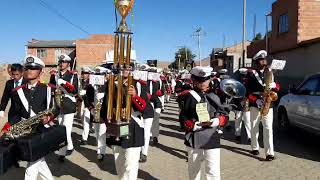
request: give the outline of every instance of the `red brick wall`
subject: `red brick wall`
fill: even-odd
[[[78,67],[81,66],[85,65],[94,66],[98,64],[101,64],[101,62],[105,61],[107,51],[113,50],[113,44],[114,40],[113,39],[113,35],[108,35],[102,34],[100,35],[91,35],[89,38],[85,39],[81,39],[76,41],[76,50],[78,65]]]
[[[298,20],[298,0],[279,0],[272,4],[272,32],[271,37],[269,43],[269,52],[275,52],[284,50],[296,47],[297,46]],[[286,33],[279,33],[279,19],[281,15],[286,14],[284,13],[288,13],[289,23],[289,31]]]
[[[37,56],[37,49],[45,49],[47,52],[47,56],[43,58],[41,58],[44,62],[47,65],[51,65],[56,64],[55,53],[56,48],[29,48],[28,50],[28,54],[30,54],[34,56]]]
[[[298,42],[299,42],[316,38],[320,37],[320,1],[314,0],[299,0],[299,18],[298,27],[299,27],[298,34]]]

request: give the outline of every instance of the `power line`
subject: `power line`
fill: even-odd
[[[90,33],[86,30],[78,25],[74,23],[66,17],[53,7],[49,4],[42,0],[39,0],[40,5],[49,10],[53,13],[55,14],[62,19],[71,25],[88,35],[90,35]]]

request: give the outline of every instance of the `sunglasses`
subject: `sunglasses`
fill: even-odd
[[[69,61],[61,60],[58,61],[59,64],[64,63],[69,63]]]
[[[42,68],[34,66],[28,66],[24,68],[25,71],[30,70],[41,70]]]

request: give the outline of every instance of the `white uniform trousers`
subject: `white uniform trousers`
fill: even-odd
[[[150,139],[151,135],[151,130],[153,122],[153,118],[145,118],[147,119],[143,119],[144,123],[144,146],[142,148],[142,152],[141,150],[142,154],[143,154],[147,156],[148,152]]]
[[[44,180],[52,180],[54,179],[50,170],[45,160],[45,158],[42,158],[34,162],[28,162],[27,167],[25,173],[25,180],[37,180],[38,174],[40,174],[40,177]]]
[[[74,116],[75,115],[74,113],[70,113],[70,114],[59,115],[58,118],[59,123],[60,125],[64,125],[66,128],[67,142],[67,146],[64,147],[59,150],[59,155],[64,156],[66,155],[66,151],[69,150],[73,150],[74,147],[73,144],[71,135],[72,131]]]
[[[90,127],[90,112],[88,108],[84,108],[83,110],[82,117],[83,126],[82,139],[83,140],[87,141],[89,135]]]
[[[94,127],[95,134],[97,142],[97,154],[104,154],[102,155],[106,154],[106,124],[104,123],[93,123]]]
[[[241,130],[243,122],[244,124],[248,138],[251,138],[251,132],[250,111],[245,112],[243,111],[236,111],[235,124],[235,136],[241,136]]]
[[[165,96],[163,95],[164,96],[160,96],[159,98],[161,102],[162,106],[162,109],[165,109]]]
[[[187,146],[188,154],[188,165],[189,179],[192,180],[200,180],[201,178],[201,164],[204,159],[205,163],[205,168],[206,174],[205,176],[207,180],[219,180],[221,179],[220,174],[220,148],[210,149],[196,149],[188,147]]]
[[[138,176],[139,164],[140,153],[141,147],[133,147],[125,149],[119,146],[112,146],[113,154],[114,152],[115,164],[117,173],[120,180],[136,180]]]
[[[272,128],[273,122],[273,110],[271,107],[266,117],[262,117],[260,114],[260,110],[258,108],[252,107],[250,109],[251,129],[251,144],[252,150],[259,150],[259,145],[258,141],[259,133],[259,125],[261,120],[263,127],[263,139],[264,147],[266,155],[273,155],[274,157],[273,135],[273,126]]]
[[[157,108],[155,109],[154,110],[154,117],[152,125],[151,132],[152,137],[157,137],[158,139],[160,129],[159,124],[160,115],[161,111],[161,108]],[[146,134],[145,137],[147,137]]]
[[[170,94],[167,93],[165,96],[165,102],[169,102],[170,100]]]

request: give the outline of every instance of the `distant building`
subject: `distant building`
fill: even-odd
[[[58,56],[64,53],[69,55],[73,59],[77,56],[77,67],[86,65],[87,66],[95,66],[100,64],[104,62],[106,58],[106,53],[113,50],[113,35],[103,34],[97,34],[87,37],[89,38],[74,40],[55,40],[51,41],[32,39],[32,41],[28,42],[27,46],[27,50],[28,54],[31,54],[40,58],[44,61],[47,67],[53,67],[57,65],[58,60]]]
[[[320,55],[320,0],[278,0],[272,4],[272,10],[271,14],[272,18],[272,28],[268,42],[268,52],[272,58],[286,60],[287,62],[285,69],[276,73],[276,76],[283,86],[286,90],[288,84],[295,84],[304,79],[305,76],[314,73],[319,72],[320,63],[319,59]],[[248,48],[248,57],[253,57],[255,53],[262,49],[266,49],[266,39],[252,43]]]
[[[212,67],[217,71],[221,69],[227,69],[230,74],[234,72],[239,69],[242,63],[242,42],[225,48],[213,48],[212,52],[210,55],[210,61],[211,67]],[[247,67],[251,67],[251,59],[245,58],[245,66]],[[250,43],[251,42],[247,41],[245,43],[245,50]]]

